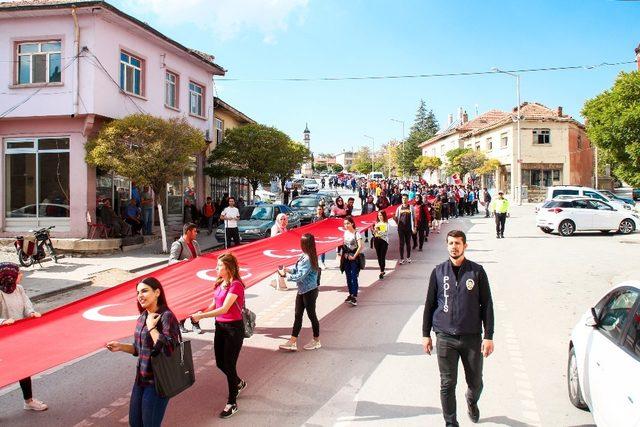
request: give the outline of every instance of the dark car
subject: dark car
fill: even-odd
[[[238,222],[238,229],[241,241],[252,241],[270,237],[271,233],[271,227],[274,225],[276,216],[280,213],[284,213],[288,215],[289,220],[287,229],[299,227],[301,224],[298,214],[285,205],[279,204],[260,204],[258,205],[249,205],[239,208],[240,214],[240,219]],[[219,242],[223,242],[225,238],[224,233],[224,222],[216,230],[216,238]]]
[[[323,201],[325,202],[325,213],[328,217],[330,212],[330,207],[333,203],[330,197],[325,195],[309,195],[296,198],[289,203],[289,207],[298,214],[302,225],[304,225],[312,222],[318,205]]]

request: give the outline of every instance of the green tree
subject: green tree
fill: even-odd
[[[276,158],[270,176],[279,179],[281,184],[281,190],[284,191],[285,181],[292,177],[295,171],[300,168],[302,164],[311,159],[311,153],[303,144],[290,140],[285,143],[279,145],[273,154]]]
[[[414,162],[421,154],[421,149],[419,144],[433,137],[439,131],[439,125],[432,110],[427,110],[426,103],[421,98],[414,122],[410,130],[410,134],[400,147],[398,155],[398,162],[400,169],[403,173],[413,174],[418,170]]]
[[[315,171],[321,173],[323,173],[327,171],[327,165],[323,163],[320,163],[315,165]]]
[[[475,169],[475,173],[479,175],[483,175],[491,173],[496,171],[501,165],[500,161],[496,159],[487,158],[486,160],[479,168]]]
[[[432,171],[439,169],[442,165],[442,161],[439,157],[431,156],[420,156],[413,162],[418,171],[419,172],[427,170]]]
[[[582,110],[582,114],[586,119],[586,130],[591,142],[601,149],[603,156],[611,161],[612,170],[614,175],[634,187],[640,186],[640,71],[628,72],[630,73],[620,72],[612,88],[607,90],[586,102]]]
[[[460,163],[460,157],[472,151],[470,148],[456,148],[444,153],[447,158],[447,165],[446,170],[449,175],[459,174],[461,179],[463,176],[463,169]]]
[[[485,154],[479,151],[471,151],[458,157],[458,163],[460,166],[460,177],[461,179],[468,174],[472,175],[471,176],[472,180],[476,180],[478,175],[476,171],[484,165],[487,160]]]
[[[194,156],[204,151],[206,144],[202,131],[192,126],[183,118],[164,119],[145,114],[134,114],[110,122],[103,126],[95,137],[89,140],[85,146],[87,163],[129,178],[139,184],[150,186],[158,197],[157,201],[160,207],[165,197],[166,184],[180,178],[186,173],[194,171]],[[163,246],[166,250],[166,240],[163,229]]]
[[[342,165],[335,163],[337,164],[332,165],[332,169],[334,173],[339,173],[343,171],[344,169]]]

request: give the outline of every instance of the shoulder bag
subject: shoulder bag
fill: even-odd
[[[154,379],[156,391],[160,396],[170,398],[175,396],[193,385],[195,381],[195,374],[192,355],[191,341],[182,341],[182,337],[181,340],[175,347],[170,357],[161,351],[156,355],[151,357],[151,363],[154,375]]]
[[[244,337],[249,338],[253,335],[256,323],[256,314],[247,308],[243,302],[243,306],[241,309],[236,298],[235,304],[240,310],[242,315],[242,319],[244,327]]]

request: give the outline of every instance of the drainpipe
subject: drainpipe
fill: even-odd
[[[80,73],[79,66],[79,58],[80,50],[79,41],[80,33],[76,9],[76,7],[72,7],[71,12],[74,22],[74,48],[75,52],[76,60],[74,67],[75,73],[75,81],[74,79],[75,92],[73,104],[73,115],[77,116],[79,112],[79,77]]]

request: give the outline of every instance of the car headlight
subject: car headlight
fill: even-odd
[[[255,234],[260,233],[263,231],[259,228],[254,228],[252,229],[248,229],[243,232],[248,233]]]

